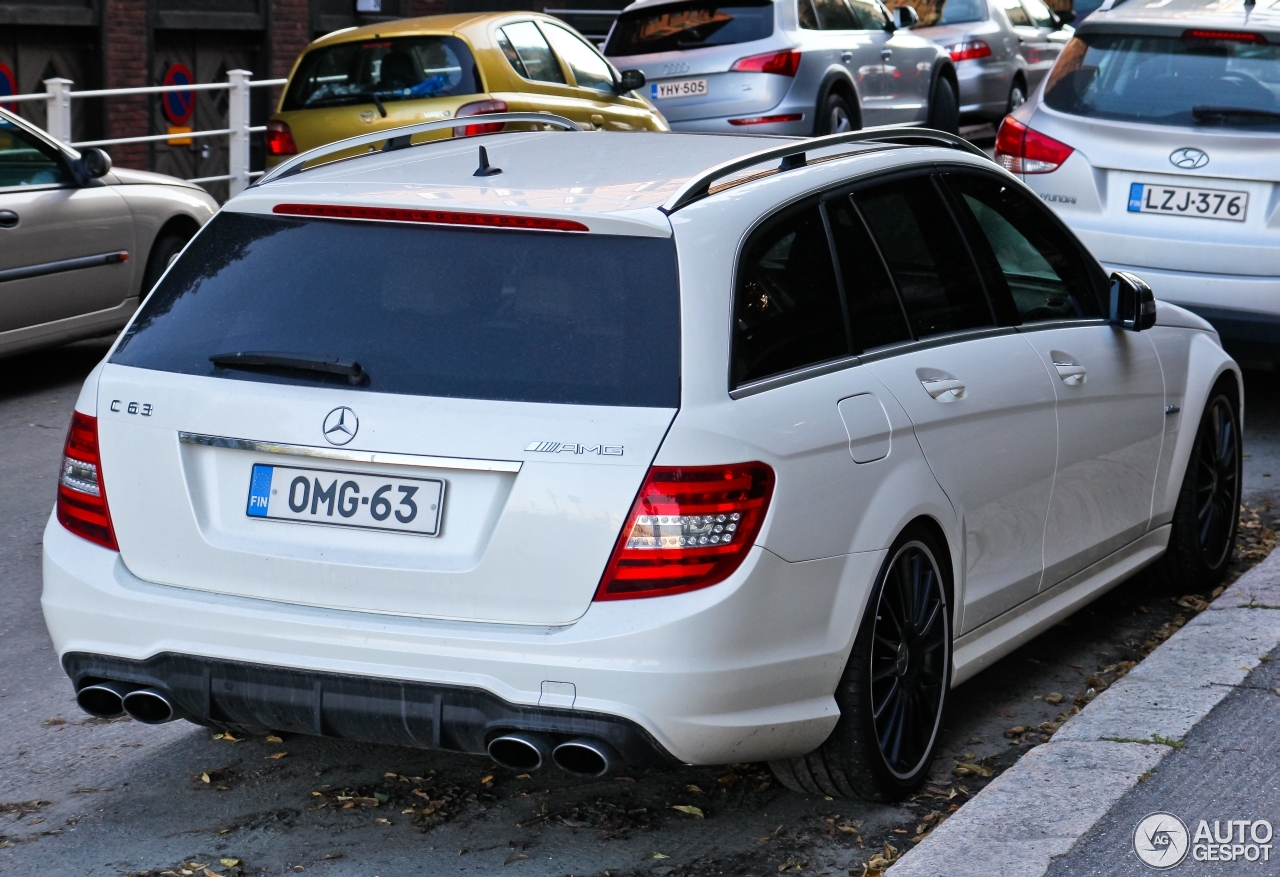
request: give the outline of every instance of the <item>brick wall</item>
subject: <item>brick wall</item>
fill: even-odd
[[[104,26],[105,88],[143,87],[150,84],[148,74],[149,58],[148,43],[147,0],[105,0],[103,10]],[[149,110],[148,95],[113,97],[105,100],[105,125],[108,138],[149,135]],[[115,164],[126,168],[148,169],[149,147],[144,143],[112,146],[109,151]]]

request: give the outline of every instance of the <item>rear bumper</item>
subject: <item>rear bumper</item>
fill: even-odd
[[[761,134],[793,136],[811,136],[814,128],[813,106],[789,107],[785,104],[756,114],[748,114],[740,116],[695,119],[669,123],[673,131],[698,133]],[[759,118],[800,115],[795,121],[760,123],[741,125],[731,124],[730,119],[751,118]]]
[[[263,725],[287,704],[279,720],[300,731],[350,736],[353,725],[365,728],[358,738],[419,745],[437,731],[410,723],[387,730],[387,713],[408,703],[416,716],[437,690],[466,691],[459,703],[484,703],[466,722],[440,725],[441,740],[465,751],[483,751],[484,735],[502,728],[574,733],[578,726],[545,725],[546,720],[600,722],[654,741],[644,758],[670,755],[681,762],[711,764],[802,755],[822,743],[839,718],[834,693],[883,551],[790,564],[757,546],[734,576],[714,588],[668,597],[593,604],[576,623],[558,627],[453,622],[317,608],[202,592],[145,582],[132,575],[116,554],[68,533],[51,517],[44,539],[44,614],[56,649],[72,678],[92,676],[108,665],[140,675],[136,681],[178,680],[180,702],[193,716]],[[188,678],[196,667],[230,673],[229,679],[299,679],[334,683],[333,711],[322,693],[317,726],[314,696],[293,680],[271,698],[204,702]],[[358,721],[347,716],[353,705],[367,717]]]
[[[1209,321],[1219,333],[1224,347],[1235,359],[1243,361],[1280,361],[1280,277],[1179,272],[1104,262],[1106,270],[1124,270],[1138,275],[1150,284],[1157,298],[1184,307]]]

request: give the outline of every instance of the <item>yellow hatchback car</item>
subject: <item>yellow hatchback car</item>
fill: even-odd
[[[561,20],[531,12],[443,15],[403,20],[334,32],[312,43],[295,63],[275,114],[268,122],[266,136],[268,168],[285,158],[337,140],[415,123],[504,112],[548,112],[569,118],[587,129],[668,131],[661,113],[635,91],[645,84],[641,71],[617,72],[591,44]],[[488,133],[503,126],[499,123],[470,125],[417,136],[415,140]]]

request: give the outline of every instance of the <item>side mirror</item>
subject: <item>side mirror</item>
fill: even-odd
[[[101,178],[112,169],[112,161],[108,153],[99,148],[87,148],[82,150],[80,158],[73,162],[73,170],[78,182],[82,185],[93,179]]]
[[[624,94],[628,92],[640,89],[644,87],[647,81],[643,71],[633,69],[621,71],[617,89],[619,94]]]
[[[1130,272],[1116,271],[1110,276],[1110,321],[1111,325],[1133,331],[1140,331],[1154,327],[1156,319],[1156,303],[1152,289],[1145,281]]]
[[[895,7],[892,11],[892,22],[895,29],[909,29],[919,22],[919,16],[913,7],[905,5]]]

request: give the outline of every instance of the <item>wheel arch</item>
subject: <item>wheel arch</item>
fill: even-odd
[[[145,285],[146,278],[150,272],[152,256],[157,242],[172,233],[185,233],[189,239],[197,233],[201,227],[201,223],[192,216],[186,213],[179,212],[172,215],[163,222],[148,243],[145,258],[140,260],[143,267],[138,280],[139,285]],[[140,289],[139,295],[143,297],[148,293],[149,289]]]
[[[850,109],[854,115],[854,130],[860,130],[863,125],[861,98],[853,78],[843,67],[834,66],[828,70],[818,91],[818,99],[815,104],[813,129],[816,135],[821,121],[822,108],[830,94],[837,93],[845,97],[850,105]]]

